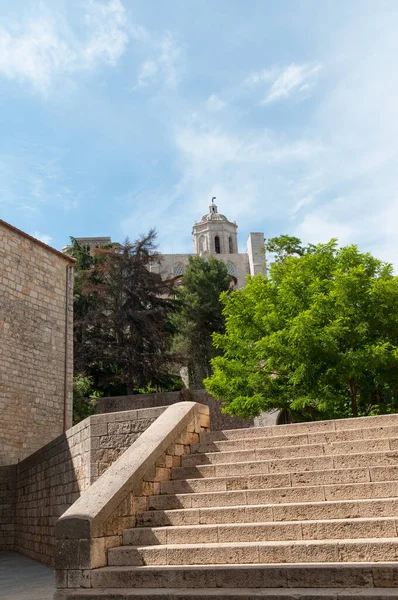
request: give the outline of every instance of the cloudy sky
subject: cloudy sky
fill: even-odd
[[[191,252],[191,225],[206,212],[211,197],[216,195],[219,210],[238,223],[242,251],[249,231],[264,231],[267,238],[286,232],[313,243],[337,237],[341,244],[352,243],[398,265],[398,0],[83,0],[17,0],[0,0],[0,217],[60,249],[71,236],[111,235],[114,240],[132,239],[156,226],[162,252]]]

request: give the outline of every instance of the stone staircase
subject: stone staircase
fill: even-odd
[[[108,566],[94,570],[92,576],[93,589],[70,592],[70,599],[105,598],[116,600],[131,598],[167,600],[232,599],[250,600],[259,597],[271,599],[394,599],[398,598],[398,415],[204,433],[190,455],[182,456],[181,466],[172,469],[172,479],[161,484],[161,495],[150,497],[150,510],[138,515],[137,527],[123,531],[123,546],[108,550]]]

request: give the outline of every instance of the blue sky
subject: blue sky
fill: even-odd
[[[132,239],[156,226],[162,252],[191,252],[191,225],[205,213],[211,197],[216,195],[219,210],[238,223],[242,251],[249,231],[264,231],[267,238],[285,232],[313,243],[337,237],[341,244],[355,243],[398,266],[398,35],[398,1],[392,0],[117,0],[0,1],[0,217],[60,249],[71,236],[111,235],[114,240]]]

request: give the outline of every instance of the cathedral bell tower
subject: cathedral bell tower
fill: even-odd
[[[207,214],[203,216],[199,222],[194,224],[192,232],[193,236],[194,249],[194,253],[203,257],[220,254],[225,255],[238,253],[237,230],[237,224],[231,222],[223,215],[218,212],[217,205],[214,203],[215,197],[213,197]]]

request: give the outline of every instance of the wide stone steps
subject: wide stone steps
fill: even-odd
[[[149,501],[149,509],[164,510],[183,508],[191,508],[243,505],[310,502],[336,500],[383,498],[391,498],[398,497],[398,481],[390,482],[378,482],[335,485],[325,485],[278,488],[199,493],[150,496]]]
[[[115,588],[104,590],[86,590],[70,592],[68,596],[70,600],[98,599],[125,600],[131,599],[140,600],[152,599],[157,600],[201,600],[205,598],[209,600],[249,600],[263,598],[270,600],[377,600],[396,600],[396,588],[381,588],[369,590],[359,590],[355,588],[341,590],[331,589],[321,589],[293,588],[289,589],[249,588],[238,589],[234,588],[208,588],[204,590],[195,589],[163,588],[148,588],[144,590]]]
[[[108,550],[108,566],[169,565],[249,564],[336,562],[359,562],[398,561],[398,540],[394,538],[375,539],[371,538],[356,539],[279,541],[245,542],[193,544],[174,544],[151,546],[122,546]]]
[[[355,453],[356,455],[366,453],[398,452],[398,438],[385,438],[381,439],[373,439],[355,440],[351,442],[335,442],[323,444],[300,445],[281,448],[264,447],[252,449],[229,451],[222,451],[203,453],[190,454],[182,457],[182,467],[193,466],[201,464],[237,463],[244,462],[285,459],[289,459],[293,457],[311,458],[337,455],[344,455],[348,453]]]
[[[241,456],[242,460],[236,463],[221,462],[221,458],[226,461],[230,460],[229,453],[221,453],[217,459],[216,454],[202,455],[193,455],[193,460],[198,456],[199,464],[191,466],[179,467],[172,470],[172,479],[188,479],[202,477],[225,477],[239,475],[295,472],[355,468],[360,465],[379,466],[398,466],[398,450],[392,451],[342,454],[268,460],[265,458],[256,460],[248,458],[248,462],[244,460],[248,457]],[[205,464],[200,464],[200,461],[209,459],[217,462]]]
[[[148,497],[148,510],[137,515],[137,526],[123,531],[122,546],[108,549],[108,566],[93,570],[91,583],[94,589],[70,591],[67,599],[80,600],[88,598],[159,600],[240,599],[251,600],[255,598],[313,600],[398,599],[398,415],[383,416],[204,433],[191,449],[191,454],[181,456],[181,466],[171,468],[171,480],[160,482],[160,494]]]
[[[246,588],[274,589],[305,588],[362,588],[358,591],[369,589],[372,593],[374,588],[389,588],[398,586],[398,563],[376,562],[367,563],[303,563],[292,565],[285,564],[247,565],[217,565],[213,564],[193,566],[177,566],[107,567],[96,569],[92,575],[93,587],[97,590],[104,588],[137,588],[178,588],[198,589],[227,588],[241,589]],[[146,594],[146,589],[141,591]]]
[[[250,428],[218,431],[210,431],[201,435],[201,443],[212,441],[258,438],[261,437],[272,438],[304,434],[325,433],[338,432],[356,429],[371,429],[378,428],[380,433],[379,437],[383,437],[383,429],[386,427],[398,426],[398,413],[396,414],[357,418],[342,419],[330,421],[310,422],[276,426]]]
[[[251,523],[228,523],[217,525],[201,525],[152,527],[126,529],[123,534],[123,545],[139,546],[146,545],[186,544],[195,540],[196,544],[219,542],[219,543],[240,542],[307,540],[378,538],[395,538],[398,534],[397,528],[398,518],[382,517],[367,519],[341,519],[271,522],[257,522],[255,526]]]
[[[165,481],[161,483],[161,494],[165,495],[189,493],[193,492],[197,493],[219,491],[226,491],[283,487],[292,487],[314,485],[345,483],[360,483],[398,480],[398,466],[396,467],[361,467],[354,469],[331,469],[327,470],[264,474],[232,476],[228,477],[212,477]]]
[[[185,525],[239,523],[249,523],[253,524],[273,521],[277,522],[290,521],[345,519],[388,517],[398,517],[398,498],[386,499],[301,503],[253,505],[249,506],[245,505],[230,507],[210,507],[190,509],[159,510],[147,511],[137,515],[137,526],[144,527],[181,526]]]
[[[245,437],[228,440],[223,440],[207,441],[192,445],[192,453],[203,453],[219,451],[224,452],[224,451],[249,450],[256,448],[285,448],[289,446],[302,446],[307,445],[330,444],[342,442],[352,442],[355,440],[365,440],[385,438],[398,438],[398,425],[393,426],[367,428],[315,433],[305,433],[293,435],[287,435],[276,437],[260,437]]]

